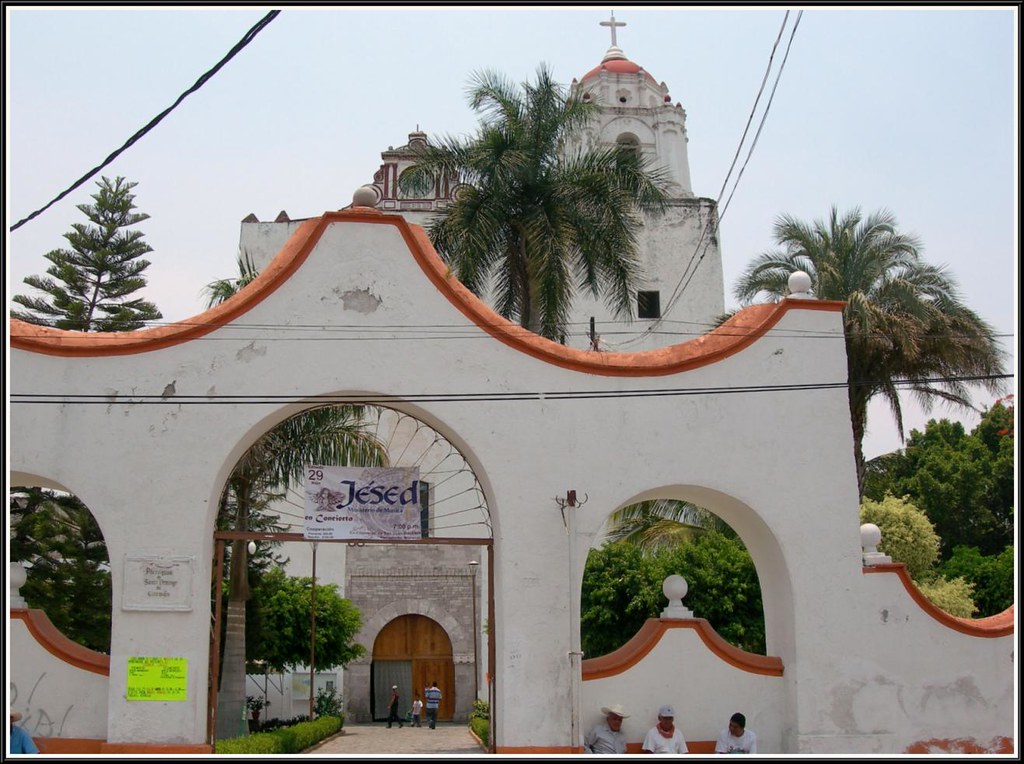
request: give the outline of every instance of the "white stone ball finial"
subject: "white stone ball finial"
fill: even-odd
[[[891,564],[892,560],[891,557],[878,552],[877,548],[881,541],[881,531],[877,525],[870,523],[865,523],[860,526],[863,565],[867,567],[884,564]]]
[[[812,283],[810,276],[805,271],[795,271],[789,276],[788,283],[789,297],[797,299],[814,299],[810,291]]]
[[[684,606],[682,602],[688,591],[688,582],[680,575],[674,574],[667,577],[663,583],[663,592],[670,604],[661,612],[661,617],[674,619],[693,618],[693,612]]]
[[[374,188],[368,185],[365,185],[358,188],[353,195],[353,206],[358,207],[368,207],[372,208],[376,206],[377,200],[377,194]]]
[[[20,594],[20,588],[27,582],[27,574],[23,565],[19,562],[11,562],[9,565],[9,592],[10,608],[18,609],[27,608],[27,603]]]

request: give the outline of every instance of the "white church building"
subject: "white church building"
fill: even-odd
[[[673,705],[692,753],[704,753],[735,710],[743,710],[764,754],[1014,753],[1017,749],[1015,609],[981,620],[954,618],[930,605],[899,565],[878,556],[871,528],[861,530],[846,388],[846,362],[841,303],[815,300],[799,275],[782,303],[749,307],[712,330],[724,303],[715,201],[693,195],[683,109],[656,78],[626,57],[614,39],[602,61],[573,84],[605,107],[584,142],[633,144],[670,170],[673,199],[665,216],[645,220],[640,249],[649,269],[632,325],[617,324],[599,303],[581,301],[566,345],[553,343],[504,320],[451,276],[421,225],[445,205],[453,188],[426,199],[403,199],[395,184],[423,133],[387,152],[371,186],[357,190],[351,206],[303,220],[243,221],[241,245],[261,266],[260,277],[230,300],[183,323],[124,334],[80,334],[10,321],[9,486],[41,486],[76,493],[96,516],[110,553],[113,593],[111,655],[98,655],[67,641],[17,594],[25,576],[12,561],[7,642],[12,656],[9,680],[26,719],[49,720],[31,730],[52,753],[209,753],[216,729],[210,591],[217,572],[215,522],[223,486],[242,453],[278,422],[325,401],[372,405],[395,461],[419,465],[432,491],[428,533],[408,546],[321,542],[316,566],[361,608],[366,655],[338,678],[351,720],[380,719],[380,683],[398,676],[409,690],[443,680],[449,719],[465,718],[474,697],[490,700],[493,752],[509,754],[580,754],[583,735],[611,702],[631,710],[623,728],[634,751],[664,703]],[[580,650],[580,589],[586,557],[612,511],[655,497],[688,501],[711,510],[736,530],[756,565],[764,607],[766,656],[733,648],[685,604],[686,582],[665,581],[667,608],[618,651],[589,661]],[[179,680],[165,700],[142,699],[135,690],[140,665],[173,667]],[[150,566],[166,569],[174,594],[154,602]],[[303,576],[309,545],[298,540],[288,551]],[[602,341],[592,350],[590,317]]]

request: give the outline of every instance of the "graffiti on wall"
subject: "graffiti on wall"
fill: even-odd
[[[41,690],[47,675],[44,671],[32,684],[26,699],[22,699],[18,684],[14,682],[10,683],[11,701],[11,710],[20,710],[22,714],[20,724],[32,737],[62,737],[62,732],[74,708],[73,703],[63,708],[56,706],[48,708],[34,704],[37,693],[42,694]],[[51,697],[60,698],[61,694],[59,690],[49,693]]]

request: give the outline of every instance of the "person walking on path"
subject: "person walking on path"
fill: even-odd
[[[439,704],[442,698],[442,693],[438,687],[436,681],[432,681],[430,686],[425,689],[427,716],[430,729],[435,729],[437,720]]]
[[[412,706],[412,726],[417,727],[421,727],[421,714],[423,706],[423,703],[417,691]]]
[[[396,685],[392,687],[392,693],[389,708],[389,713],[387,721],[387,727],[391,729],[393,721],[394,722],[398,723],[400,729],[404,725],[399,715],[399,697],[398,686]]]

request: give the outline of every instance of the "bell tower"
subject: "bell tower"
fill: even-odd
[[[611,28],[612,43],[599,64],[584,75],[580,81],[573,79],[572,88],[586,100],[593,100],[602,107],[600,117],[586,133],[583,148],[619,144],[634,146],[653,161],[654,166],[661,166],[669,174],[672,195],[681,198],[693,198],[687,150],[686,114],[680,103],[673,103],[665,82],[659,82],[641,66],[628,59],[616,41],[616,28],[627,24],[615,20],[612,13],[611,20],[599,23]]]
[[[589,295],[579,294],[573,308],[572,324],[580,328],[567,344],[604,351],[639,352],[684,342],[707,333],[724,310],[724,292],[716,200],[695,196],[691,182],[685,112],[680,102],[673,102],[667,85],[627,57],[618,44],[616,30],[627,25],[612,17],[599,25],[610,28],[611,43],[600,63],[570,85],[573,92],[601,107],[592,124],[565,148],[569,152],[621,145],[633,147],[668,175],[669,208],[660,215],[644,215],[638,238],[639,257],[646,275],[635,296],[632,322],[626,323],[612,315],[606,306]],[[595,338],[584,336],[592,318]]]

